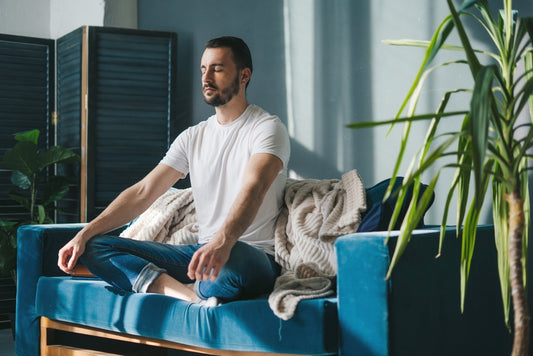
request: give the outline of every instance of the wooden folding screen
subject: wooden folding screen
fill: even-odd
[[[8,193],[13,187],[10,180],[11,172],[4,167],[3,162],[4,153],[15,144],[13,134],[34,129],[39,129],[41,133],[39,143],[40,147],[48,147],[53,141],[52,117],[54,108],[55,44],[53,40],[7,35],[0,35],[0,217],[7,220],[28,218],[28,214],[16,203],[8,197]]]
[[[82,158],[79,166],[69,167],[80,181],[72,189],[68,199],[61,202],[62,213],[58,216],[61,222],[90,220],[103,210],[118,193],[143,177],[159,162],[173,139],[184,124],[176,125],[176,72],[177,38],[175,33],[155,31],[131,30],[91,26],[83,27],[64,36],[57,40],[57,144],[76,150]]]

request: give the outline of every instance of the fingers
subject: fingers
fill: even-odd
[[[73,256],[72,254],[68,260],[68,262],[67,267],[69,271],[72,271],[76,265],[77,264],[78,256],[73,254]]]
[[[73,270],[76,265],[78,259],[82,252],[77,245],[70,242],[59,250],[58,257],[58,261],[57,263],[59,268],[64,272],[68,274],[72,274]]]
[[[189,265],[188,272],[188,277],[194,280],[203,281],[209,280],[214,281],[217,277],[221,269],[224,264],[220,262],[221,256],[215,252],[207,249],[201,248],[194,254],[192,259]]]
[[[202,281],[209,279],[209,275],[212,268],[212,264],[210,256],[200,249],[194,254],[192,259],[189,265],[188,272],[188,277],[194,280]]]
[[[63,252],[63,254],[60,250],[60,253],[58,257],[58,265],[60,269],[64,272],[68,274],[70,274],[72,270],[72,263],[74,260],[74,258],[72,258],[72,254],[69,252]]]
[[[57,261],[58,266],[63,272],[67,273],[71,272],[70,271],[69,265],[72,259],[72,252],[61,249],[58,254],[58,263]]]

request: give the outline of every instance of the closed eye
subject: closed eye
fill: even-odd
[[[214,65],[210,65],[209,68],[212,69],[213,72],[222,72],[224,69],[224,65],[222,64],[212,64]],[[201,74],[203,75],[207,72],[208,68],[207,66],[201,66]]]

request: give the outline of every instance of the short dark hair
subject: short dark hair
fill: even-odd
[[[234,61],[235,61],[238,70],[241,70],[245,68],[249,68],[252,73],[253,71],[253,67],[251,54],[249,48],[245,42],[241,39],[236,37],[228,36],[224,36],[209,40],[206,45],[206,48],[216,48],[225,47],[229,48],[232,52]]]

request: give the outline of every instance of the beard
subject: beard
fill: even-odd
[[[234,96],[238,94],[239,90],[239,80],[238,75],[236,75],[234,81],[228,86],[220,90],[214,96],[208,97],[204,95],[204,99],[206,103],[215,107],[224,105],[230,101]],[[207,86],[215,89],[219,89],[213,85],[207,85]]]

